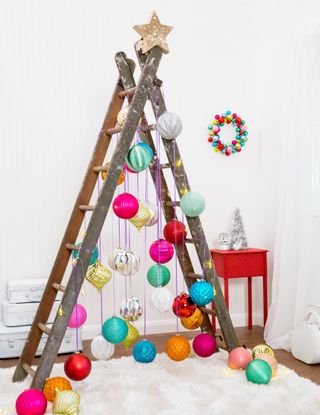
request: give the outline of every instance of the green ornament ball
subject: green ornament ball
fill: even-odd
[[[253,359],[247,366],[245,372],[247,380],[250,382],[258,384],[268,384],[270,381],[272,377],[272,369],[270,365],[266,361],[259,359]]]
[[[158,287],[163,287],[169,283],[170,279],[170,273],[169,269],[165,266],[161,264],[156,264],[152,266],[148,269],[147,275],[147,279],[150,285],[157,288]]]
[[[203,196],[199,193],[194,191],[190,191],[183,196],[180,201],[180,207],[183,213],[187,216],[192,217],[196,217],[198,216],[204,211],[205,207],[205,200]]]
[[[94,264],[98,258],[99,256],[99,252],[97,247],[95,247],[92,253],[92,255],[90,261],[90,266]],[[76,259],[78,258],[79,252],[78,250],[74,250],[72,256],[73,254],[73,258]],[[76,246],[80,248],[82,243],[83,242],[79,243]]]
[[[152,160],[153,154],[152,150],[149,145],[144,143],[140,142],[131,147],[129,151],[126,159],[126,163],[130,169],[136,172],[140,172],[148,168]]]

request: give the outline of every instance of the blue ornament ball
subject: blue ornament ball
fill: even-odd
[[[200,306],[204,306],[208,304],[213,301],[214,297],[214,291],[212,285],[208,282],[204,281],[201,281],[194,283],[191,287],[189,291],[190,295],[191,298],[194,303]]]
[[[192,217],[196,217],[198,216],[204,211],[205,207],[205,200],[203,196],[199,193],[198,192],[190,191],[183,196],[180,201],[180,206],[183,213],[187,216]]]
[[[155,359],[156,355],[156,348],[153,343],[145,339],[144,339],[135,344],[135,345],[133,349],[133,356],[136,361],[140,363],[149,363],[153,361]]]
[[[115,344],[120,343],[127,337],[128,333],[128,326],[124,320],[118,317],[114,317],[107,319],[104,323],[102,327],[102,334],[105,340],[111,343]]]

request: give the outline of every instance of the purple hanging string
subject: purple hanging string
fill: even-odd
[[[144,337],[146,337],[147,331],[147,278],[145,278],[144,281]],[[145,225],[144,230],[144,255],[145,265],[147,262],[147,228]],[[148,168],[145,172],[145,200],[148,201]]]
[[[74,268],[75,274],[75,293],[76,299],[75,303],[76,319],[76,350],[79,351],[79,338],[78,319],[78,310],[77,303],[78,297],[77,299],[78,283],[78,260]]]
[[[115,301],[116,303],[115,294],[115,272],[116,271],[112,270],[112,281],[113,299],[113,315],[115,315]],[[113,212],[112,214],[112,252],[113,252],[115,244],[114,241],[114,220],[115,216]]]
[[[101,328],[103,324],[103,292],[101,288],[100,293],[100,316]],[[102,263],[102,246],[101,237],[101,233],[100,233],[98,242],[99,250],[99,258]],[[100,179],[100,174],[98,178],[98,184],[97,182],[98,188],[97,186],[98,192],[98,197],[100,197],[100,184],[101,186]]]
[[[182,240],[182,262],[184,265],[185,253],[185,235],[183,231]],[[183,290],[184,293],[185,291],[185,280],[182,272]],[[183,213],[182,214],[182,218],[183,228],[185,227],[185,217]]]

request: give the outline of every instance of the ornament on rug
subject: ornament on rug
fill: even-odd
[[[85,324],[87,317],[87,313],[85,307],[80,304],[76,304],[73,309],[68,325],[69,328],[79,328]]]
[[[181,318],[187,318],[191,316],[195,311],[197,307],[196,306],[192,300],[189,294],[184,293],[180,293],[174,300],[172,305],[172,309],[175,315],[176,315]]]
[[[139,339],[140,335],[140,334],[137,328],[128,322],[127,323],[128,329],[128,333],[127,337],[120,343],[123,344],[125,347],[127,351],[129,347]]]
[[[153,152],[151,148],[148,144],[142,142],[138,142],[132,146],[129,150],[126,160],[126,164],[129,168],[135,172],[140,172],[148,168],[153,158]]]
[[[270,354],[268,353],[261,353],[255,356],[257,357],[254,358],[266,361],[270,366],[272,370],[272,377],[275,377],[277,373],[278,367],[278,362],[276,358]]]
[[[94,264],[89,267],[85,277],[88,282],[90,282],[97,290],[99,294],[101,290],[108,282],[109,282],[112,276],[112,274],[110,270],[102,264],[100,260],[97,259]]]
[[[115,348],[114,344],[107,341],[104,338],[100,333],[99,335],[94,338],[91,343],[91,352],[94,357],[98,360],[106,360],[110,359],[113,355],[115,350]]]
[[[169,269],[165,266],[160,264],[156,264],[152,266],[148,269],[147,275],[148,283],[154,287],[163,287],[169,283],[170,279],[170,273]]]
[[[235,250],[244,250],[248,248],[248,244],[244,227],[242,218],[241,213],[239,208],[236,208],[233,213],[233,220],[231,236],[230,249]]]
[[[111,268],[119,273],[124,276],[131,276],[135,274],[135,273],[139,271],[140,264],[140,260],[138,256],[133,252],[119,247],[111,252],[108,258],[108,263]]]
[[[44,395],[45,395],[47,400],[51,402],[53,402],[55,398],[57,390],[62,391],[68,390],[72,390],[72,387],[70,383],[66,378],[62,377],[55,377],[51,378],[48,378],[45,383],[43,390]]]
[[[110,169],[110,162],[109,162],[104,166],[106,169],[106,171],[102,171],[101,174],[102,180],[104,180],[105,181],[107,177],[109,169]],[[124,182],[125,178],[124,169],[122,169],[120,176],[117,182],[118,187],[119,186]]]
[[[116,197],[113,202],[113,210],[116,216],[117,216],[122,219],[128,219],[132,218],[137,214],[139,207],[139,203],[136,197],[129,193],[124,192]]]
[[[164,313],[168,312],[171,308],[172,306],[173,296],[172,294],[168,289],[164,287],[160,287],[153,290],[152,294],[150,298],[149,302],[151,309],[155,312]]]
[[[53,414],[74,415],[78,415],[79,411],[80,403],[80,397],[79,393],[73,390],[71,391],[57,391],[55,399],[53,405]]]
[[[173,246],[169,242],[164,239],[160,239],[153,242],[150,247],[149,252],[150,256],[154,262],[161,263],[161,264],[169,262],[172,258],[174,254],[174,250]]]
[[[117,122],[120,127],[124,124],[128,115],[129,109],[131,107],[127,106],[123,108],[118,112],[117,118]]]
[[[153,343],[147,340],[148,339],[144,339],[135,344],[135,345],[133,349],[133,356],[136,361],[140,363],[149,363],[153,361],[155,359],[156,355],[156,348]]]
[[[90,359],[86,356],[77,352],[67,358],[64,364],[64,371],[68,378],[75,381],[80,381],[86,378],[90,374],[91,370],[91,363]]]
[[[180,117],[176,114],[175,113],[166,111],[158,118],[157,122],[156,127],[161,137],[167,140],[172,140],[176,138],[181,133],[182,129],[182,123]]]
[[[181,323],[183,326],[184,327],[189,330],[194,330],[200,327],[202,327],[201,326],[203,322],[203,315],[199,308],[196,308],[193,314],[189,317],[185,318],[181,318]]]
[[[115,344],[120,343],[125,339],[128,333],[128,327],[126,323],[123,319],[114,316],[110,318],[105,321],[102,327],[102,334],[105,340],[106,340],[111,343]]]
[[[144,225],[146,226],[151,226],[155,225],[158,221],[158,218],[159,214],[157,206],[152,203],[148,201],[144,201],[144,206],[148,209],[150,213],[150,217],[149,221]]]
[[[214,297],[214,292],[213,287],[209,282],[205,281],[199,281],[197,282],[192,284],[189,291],[192,301],[199,306],[204,306],[208,304],[213,301]]]
[[[253,359],[247,366],[245,370],[246,377],[248,381],[253,383],[260,384],[268,384],[270,381],[272,377],[272,369],[270,365],[265,360],[257,359]]]
[[[151,214],[149,209],[146,207],[145,207],[143,203],[139,201],[139,209],[137,213],[133,218],[129,219],[129,222],[136,227],[136,228],[140,233],[141,228],[147,224],[151,218]]]
[[[210,334],[206,333],[201,333],[194,338],[193,343],[193,349],[195,353],[199,356],[204,358],[210,356],[216,352],[217,346],[217,345],[215,337]]]
[[[218,251],[219,250],[229,250],[231,246],[231,238],[229,234],[224,232],[225,233],[220,233],[217,238],[217,243],[216,243]]]
[[[189,192],[183,195],[180,201],[180,207],[183,213],[187,216],[192,217],[196,217],[198,216],[204,211],[205,207],[205,200],[203,196],[199,193],[194,191],[189,191]]]
[[[143,311],[143,307],[142,302],[137,298],[132,296],[128,296],[130,297],[124,299],[121,304],[120,309],[120,314],[123,319],[127,321],[135,321],[139,319],[142,315]]]
[[[252,349],[252,356],[254,360],[256,358],[258,354],[265,353],[269,354],[273,357],[275,357],[275,354],[273,350],[269,345],[265,344],[260,344],[256,346]]]
[[[252,357],[250,351],[243,347],[237,347],[230,351],[228,358],[228,364],[229,368],[234,369],[240,369],[245,370],[247,365],[252,361]]]
[[[177,361],[181,361],[189,357],[191,349],[190,346],[189,342],[185,337],[180,335],[181,334],[177,334],[174,336],[170,337],[166,344],[166,352],[168,356],[171,360]]]
[[[208,142],[212,145],[215,152],[220,152],[224,155],[229,156],[234,153],[240,152],[245,145],[248,140],[248,135],[247,126],[245,125],[245,121],[240,118],[237,114],[230,111],[227,111],[221,115],[217,114],[214,118],[213,122],[208,126],[209,133]],[[233,125],[236,131],[235,138],[230,142],[225,143],[220,136],[220,129],[226,124]]]
[[[47,400],[43,392],[37,389],[28,389],[21,393],[18,397],[15,404],[16,410],[17,415],[41,415],[45,414],[47,407]]]
[[[164,226],[163,232],[164,238],[169,242],[176,245],[176,244],[180,244],[183,242],[187,235],[187,230],[185,224],[176,219],[173,219]]]
[[[90,261],[89,266],[93,265],[95,263],[99,256],[99,252],[97,246],[93,249],[92,254]],[[87,248],[83,247],[82,246],[82,242],[79,243],[75,245],[79,248],[78,250],[74,250],[72,256],[73,254],[73,259],[75,260],[78,258],[79,254],[79,250],[82,248],[82,249],[86,249]]]

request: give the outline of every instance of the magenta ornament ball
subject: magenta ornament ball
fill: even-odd
[[[207,333],[203,333],[196,336],[193,341],[193,349],[195,353],[199,356],[204,358],[210,356],[216,352],[217,345],[215,337]]]
[[[129,219],[135,216],[139,209],[139,203],[136,197],[129,193],[122,193],[115,198],[113,204],[113,210],[116,215],[117,216],[122,219]]]
[[[166,263],[171,260],[174,254],[174,249],[171,243],[170,243],[164,239],[159,239],[152,243],[149,250],[150,257],[157,263],[162,263],[160,264]]]
[[[34,389],[30,389],[25,391],[20,394],[16,401],[16,411],[18,415],[41,415],[45,414],[47,407],[47,400],[44,394],[40,390]]]
[[[230,352],[228,358],[228,364],[229,368],[234,369],[240,369],[245,370],[247,366],[252,360],[252,356],[250,352],[246,349],[243,347],[237,347]]]
[[[87,313],[85,307],[79,304],[76,304],[73,309],[68,325],[69,328],[79,328],[85,324],[87,317]]]

